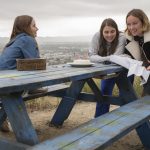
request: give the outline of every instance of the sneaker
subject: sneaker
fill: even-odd
[[[39,89],[32,90],[27,93],[29,94],[37,94],[46,93],[48,90],[48,88],[37,88]]]

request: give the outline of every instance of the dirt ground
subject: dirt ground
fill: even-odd
[[[49,121],[52,117],[56,109],[55,107],[47,108],[46,108],[42,110],[37,110],[29,109],[28,111],[32,122],[37,132],[40,141],[43,141],[47,139],[50,139],[65,133],[80,125],[85,122],[93,118],[95,109],[95,103],[85,102],[78,102],[73,109],[69,117],[64,123],[62,128],[49,127],[48,125]],[[135,131],[133,131],[127,135],[107,148],[105,149],[108,150],[144,150],[144,149]],[[2,137],[6,137],[14,140],[14,136],[13,132],[5,133],[0,132],[0,136]],[[53,106],[57,106],[58,104],[58,100],[53,100]],[[111,106],[111,110],[116,108],[116,106]]]

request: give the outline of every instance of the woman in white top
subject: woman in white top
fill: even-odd
[[[111,63],[109,61],[110,55],[119,55],[124,53],[125,43],[126,45],[126,40],[123,33],[119,32],[118,27],[116,23],[113,19],[109,18],[103,21],[100,28],[100,31],[95,34],[92,39],[90,48],[89,49],[89,56],[91,61],[97,63],[102,62],[106,64],[107,64]],[[113,78],[109,79],[101,80],[101,91],[103,95],[112,95],[112,93],[115,83],[115,79],[117,78]],[[108,112],[109,110],[110,105],[108,104],[101,104],[97,102],[96,108],[95,117],[97,117],[103,114]],[[131,82],[133,82],[134,77],[132,76]]]

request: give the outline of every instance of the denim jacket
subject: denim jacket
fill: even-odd
[[[34,38],[25,33],[22,33],[18,35],[13,39],[11,40],[10,41],[5,47],[0,57],[0,70],[15,69],[16,69],[16,59],[33,58],[39,58],[39,51],[37,45],[37,44]]]

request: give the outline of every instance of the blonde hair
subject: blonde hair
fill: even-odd
[[[126,19],[126,25],[127,23],[127,19],[129,16],[133,16],[139,19],[142,23],[142,30],[143,32],[147,32],[150,31],[150,24],[149,20],[147,16],[144,12],[145,11],[143,11],[140,9],[133,9],[127,14]],[[131,34],[128,29],[127,27],[125,31],[129,34],[127,35],[131,35]]]

